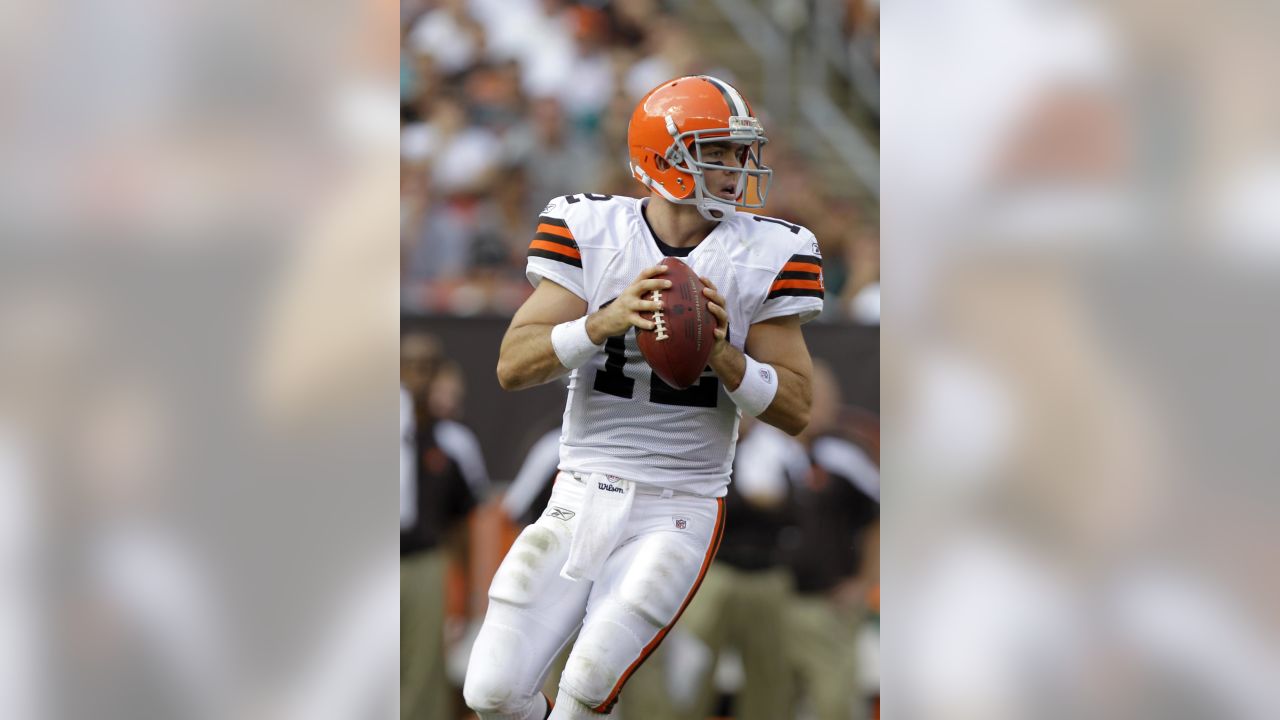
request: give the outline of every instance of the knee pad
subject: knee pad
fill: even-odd
[[[517,696],[510,680],[499,668],[488,666],[483,661],[470,663],[464,684],[463,693],[465,704],[483,720],[542,720],[545,709],[541,692]]]
[[[519,535],[499,567],[490,586],[489,596],[491,600],[502,602],[518,607],[528,606],[552,580],[557,577],[568,551],[569,537],[566,530],[558,530],[543,524],[534,524],[525,528]]]
[[[674,533],[661,533],[646,542],[640,549],[624,576],[618,590],[618,598],[625,606],[659,628],[671,623],[697,580],[706,553],[697,551],[687,536]]]
[[[602,599],[593,610],[580,634],[561,679],[561,687],[567,693],[589,707],[596,708],[606,703],[624,674],[645,654],[645,650],[664,627],[670,624],[683,604],[698,576],[704,556],[683,536],[664,533],[647,539],[637,552],[613,596]]]

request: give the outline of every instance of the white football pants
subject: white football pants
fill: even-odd
[[[504,559],[491,584],[486,617],[471,654],[464,687],[465,702],[484,720],[543,720],[548,706],[539,691],[553,660],[581,627],[563,674],[553,720],[607,716],[627,679],[662,641],[696,591],[717,550],[724,522],[724,500],[679,493],[664,495],[661,489],[639,484],[620,536],[593,581],[573,581],[560,577],[586,495],[584,480],[563,472],[558,475],[549,504],[537,522],[523,530]]]

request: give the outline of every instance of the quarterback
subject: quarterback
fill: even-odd
[[[650,191],[643,199],[586,193],[554,199],[543,211],[528,252],[527,276],[536,289],[516,314],[501,344],[496,374],[504,389],[520,390],[569,374],[569,394],[561,428],[559,471],[550,501],[539,520],[522,531],[492,581],[486,618],[472,651],[463,693],[468,705],[484,720],[562,720],[608,716],[628,678],[662,641],[696,591],[718,547],[740,412],[796,435],[809,422],[811,362],[800,327],[821,312],[823,292],[819,246],[809,229],[736,209],[763,207],[773,172],[762,163],[763,130],[751,107],[733,86],[710,76],[690,76],[668,81],[643,97],[630,119],[628,138],[631,174]],[[678,256],[703,279],[709,309],[718,322],[708,366],[697,384],[679,391],[651,372],[636,344],[636,329],[654,329],[640,313],[660,309],[665,256]],[[550,664],[573,641],[555,702],[539,693]]]

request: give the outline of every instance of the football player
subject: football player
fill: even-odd
[[[629,121],[628,139],[631,174],[650,191],[644,199],[585,193],[555,199],[544,209],[528,252],[527,276],[536,289],[516,314],[502,342],[496,374],[508,391],[532,387],[569,373],[569,393],[561,431],[559,471],[550,502],[539,519],[521,533],[492,580],[486,617],[472,652],[464,689],[465,701],[484,720],[561,720],[607,716],[627,680],[663,640],[695,592],[715,553],[725,519],[723,507],[741,412],[795,435],[806,426],[809,417],[811,361],[800,327],[822,310],[823,288],[818,242],[806,227],[736,209],[764,207],[772,172],[761,160],[766,138],[753,109],[734,87],[712,76],[688,76],[664,83],[642,98]],[[636,344],[636,331],[654,329],[640,312],[658,310],[671,283],[662,277],[664,256],[679,256],[700,275],[717,327],[709,365],[698,383],[679,391],[652,374]],[[574,641],[554,704],[537,691],[554,656]]]

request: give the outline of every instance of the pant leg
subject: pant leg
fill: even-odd
[[[704,645],[708,653],[705,664],[689,670],[698,674],[696,688],[689,705],[683,709],[680,716],[687,720],[705,720],[714,711],[718,696],[714,681],[718,657],[725,644],[729,629],[729,619],[728,608],[734,592],[734,578],[736,571],[730,566],[718,562],[712,564],[695,596],[686,609],[675,632],[688,633]]]
[[[847,720],[864,717],[864,710],[856,680],[856,629],[851,623],[848,615],[837,612],[829,600],[823,597],[808,596],[795,599],[791,604],[788,624],[792,646],[791,657],[805,693],[813,706],[817,720]]]
[[[432,550],[402,559],[401,563],[400,720],[454,720],[450,713],[452,696],[445,671],[443,632],[445,616],[445,588],[446,557],[443,551]]]
[[[791,675],[786,655],[786,612],[791,580],[788,571],[779,569],[738,574],[733,595],[733,609],[730,614],[733,625],[733,644],[739,648],[744,665],[745,681],[734,707],[737,720],[771,720],[793,717]]]
[[[554,720],[579,716],[573,708],[584,707],[601,714],[612,708],[627,681],[661,643],[693,596],[709,568],[717,548],[724,521],[723,500],[679,496],[672,498],[641,496],[637,498],[621,545],[608,557],[592,589],[583,625],[562,677]]]
[[[545,515],[521,533],[500,566],[491,585],[485,618],[471,654],[463,693],[468,705],[484,720],[541,720],[543,702],[540,696],[541,686],[552,664],[582,622],[591,583],[566,580],[558,574],[568,554],[572,533],[568,521]],[[575,507],[572,488],[561,482],[553,493],[553,502],[566,507]]]

